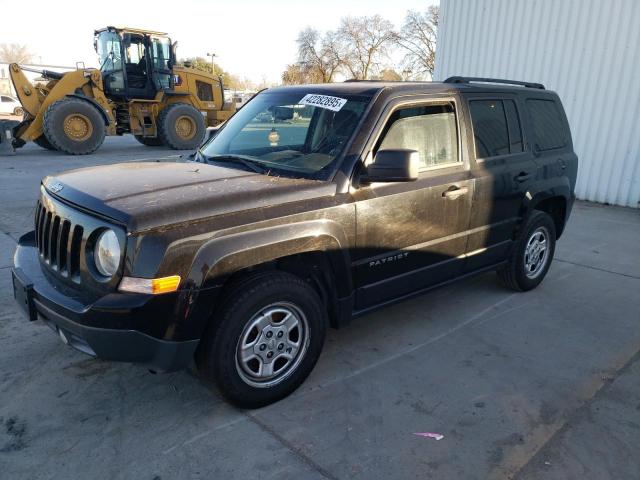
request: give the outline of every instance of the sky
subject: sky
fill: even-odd
[[[408,9],[423,11],[438,0],[321,0],[317,1],[293,0],[238,0],[234,1],[176,0],[169,2],[130,1],[86,2],[63,0],[50,1],[30,0],[28,22],[21,21],[25,13],[14,0],[0,0],[1,23],[0,32],[0,43],[16,43],[28,45],[38,63],[68,66],[74,66],[77,61],[83,61],[87,67],[98,66],[97,57],[93,49],[93,33],[95,29],[110,25],[134,27],[166,32],[178,43],[178,58],[204,56],[208,53],[215,53],[217,63],[228,72],[248,78],[257,83],[264,81],[271,83],[278,82],[286,65],[296,61],[296,38],[299,32],[309,26],[322,31],[337,28],[342,16],[358,16],[379,14],[399,27]]]

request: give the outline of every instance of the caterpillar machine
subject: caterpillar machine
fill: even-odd
[[[26,69],[15,63],[9,66],[10,76],[25,113],[24,120],[11,130],[12,148],[19,148],[30,140],[44,148],[75,155],[90,154],[100,147],[106,135],[133,134],[140,143],[149,146],[165,145],[174,149],[194,149],[204,140],[206,128],[220,125],[236,111],[233,102],[225,103],[223,85],[221,78],[185,65],[176,65],[175,45],[165,33],[131,28],[108,27],[95,31],[94,46],[100,60],[100,69],[82,68],[68,72],[38,71],[47,83],[33,85],[23,73]]]

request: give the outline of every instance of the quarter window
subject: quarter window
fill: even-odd
[[[396,110],[392,115],[386,126],[377,150],[405,148],[415,150],[419,153],[421,168],[425,169],[431,167],[458,163],[458,144],[455,111],[453,104],[438,105],[416,106]]]
[[[566,128],[562,119],[562,115],[556,103],[552,100],[528,99],[526,102],[530,113],[537,147],[540,150],[546,150],[564,147],[567,143],[567,135]]]

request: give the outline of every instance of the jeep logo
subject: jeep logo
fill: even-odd
[[[372,267],[384,265],[384,264],[396,261],[405,259],[409,254],[409,252],[405,252],[398,254],[387,257],[369,262],[369,267]]]
[[[63,189],[65,187],[59,182],[55,182],[48,186],[48,190],[53,193],[57,193]]]

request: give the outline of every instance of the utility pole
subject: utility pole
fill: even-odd
[[[214,65],[214,58],[218,56],[214,53],[207,53],[207,56],[210,57],[211,57],[211,62],[212,72],[210,73],[215,74]]]

